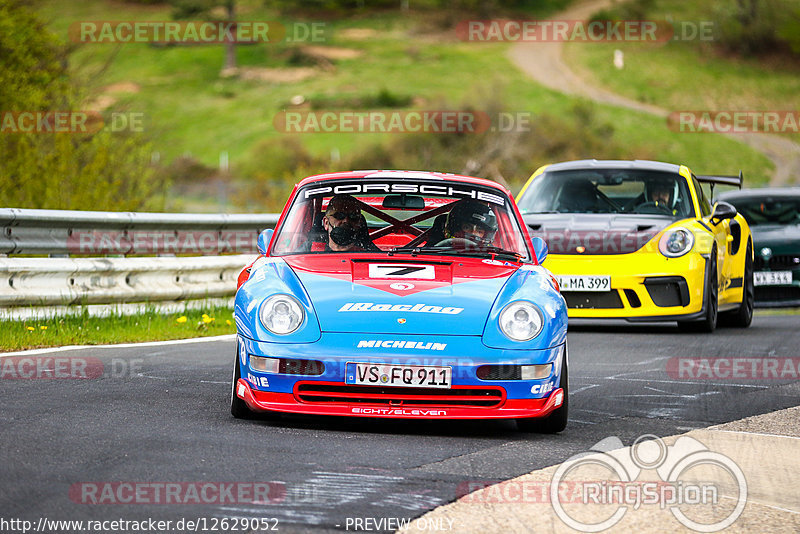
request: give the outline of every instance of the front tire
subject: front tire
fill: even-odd
[[[717,261],[716,248],[714,248],[711,253],[708,264],[709,268],[706,276],[705,287],[706,312],[704,318],[698,321],[679,321],[678,324],[680,330],[687,332],[713,333],[717,325],[718,315],[718,292]]]
[[[231,413],[234,418],[241,419],[246,419],[252,417],[253,414],[247,406],[245,402],[236,395],[236,390],[238,381],[241,377],[239,355],[239,345],[237,340],[237,346],[234,361],[234,367],[231,391]]]
[[[568,365],[567,350],[565,346],[564,358],[562,364],[562,372],[559,383],[559,387],[563,389],[563,393],[564,397],[562,405],[545,418],[529,418],[517,419],[516,423],[519,431],[549,434],[557,433],[562,431],[566,428],[568,420],[569,392]]]
[[[754,305],[754,280],[753,269],[752,246],[749,242],[746,250],[743,286],[743,294],[742,301],[738,309],[733,311],[721,314],[720,318],[726,326],[745,328],[749,327],[752,322]]]

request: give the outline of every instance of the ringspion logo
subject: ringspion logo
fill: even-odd
[[[727,528],[739,518],[746,504],[748,492],[746,479],[740,467],[729,457],[710,450],[701,442],[689,436],[680,436],[671,447],[655,435],[642,435],[627,449],[618,437],[612,436],[597,443],[588,451],[575,455],[559,466],[552,478],[550,488],[550,501],[557,516],[569,527],[582,532],[601,532],[619,523],[630,509],[637,509],[643,505],[656,505],[662,509],[668,509],[681,525],[698,532],[716,532]],[[580,489],[577,503],[574,496],[565,500],[564,485],[575,487],[578,480]],[[658,475],[658,480],[640,479],[641,472],[652,470]]]

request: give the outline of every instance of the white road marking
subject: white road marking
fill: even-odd
[[[710,427],[706,429],[711,431],[721,432],[743,434],[749,434],[759,436],[772,437],[776,437],[790,439],[800,440],[800,437],[775,434],[763,433],[742,431],[718,429],[714,427]]]
[[[759,501],[755,500],[748,496],[747,499],[747,504],[755,504],[773,509],[790,513],[795,514],[800,514],[800,511],[788,509],[781,507],[764,503]],[[737,501],[739,497],[720,494],[719,497],[735,501]]]
[[[593,425],[597,424],[597,422],[587,421],[578,419],[570,418],[569,417],[569,422],[574,423],[584,424]]]
[[[4,353],[0,353],[0,358],[14,356],[26,356],[84,349],[114,349],[144,347],[187,344],[231,340],[236,340],[236,334],[218,336],[173,340],[149,342],[100,345],[78,345],[37,349],[22,351]]]
[[[581,387],[576,390],[572,391],[570,391],[570,395],[572,395],[591,389],[598,387],[599,387],[599,384],[592,384],[585,386]]]
[[[703,381],[665,380],[643,379],[608,377],[591,377],[595,379],[620,380],[630,381],[647,382],[673,384],[712,385],[716,386],[731,387],[758,388],[756,389],[769,389],[770,386],[753,385],[749,384],[727,383],[720,383]]]

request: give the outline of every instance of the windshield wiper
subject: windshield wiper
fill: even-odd
[[[484,247],[469,249],[456,248],[450,247],[445,248],[437,247],[432,248],[427,248],[419,253],[425,254],[448,255],[478,257],[498,257],[509,258],[518,261],[523,257],[517,252],[511,251],[497,247]]]

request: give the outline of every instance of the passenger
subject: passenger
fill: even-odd
[[[453,239],[465,239],[481,246],[492,246],[498,227],[497,218],[491,207],[476,200],[468,199],[459,201],[449,212],[445,228],[445,241]]]

